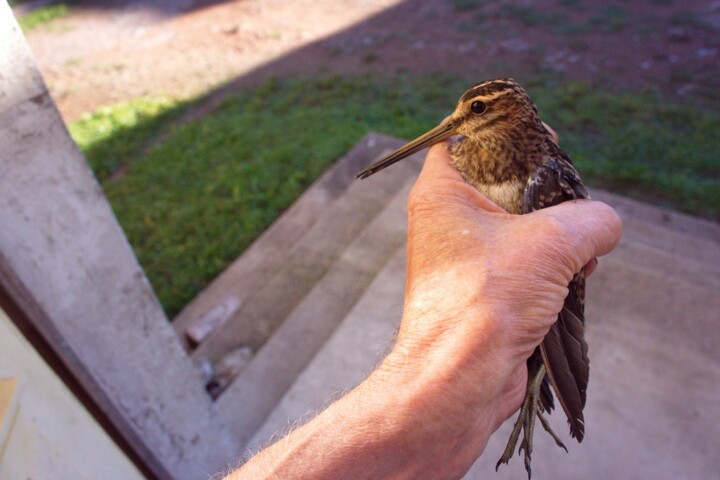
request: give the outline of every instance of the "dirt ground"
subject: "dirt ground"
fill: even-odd
[[[615,1],[568,0],[515,2],[459,0],[151,0],[82,0],[72,4],[69,15],[28,32],[27,38],[64,118],[69,122],[98,107],[145,95],[162,95],[183,98],[211,91],[228,82],[234,85],[257,81],[270,75],[429,72],[440,71],[463,74],[479,80],[501,75],[525,78],[538,72],[558,78],[603,82],[616,87],[659,89],[670,96],[717,102],[717,80],[720,76],[720,1],[675,0]]]

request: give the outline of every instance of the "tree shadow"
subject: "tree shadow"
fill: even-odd
[[[693,183],[694,176],[717,177],[717,167],[701,159],[685,161],[686,169],[662,166],[663,151],[684,150],[677,137],[660,134],[664,129],[680,128],[677,122],[646,117],[657,97],[601,95],[596,91],[612,85],[612,81],[587,71],[550,68],[547,58],[553,54],[553,65],[572,65],[572,54],[557,55],[557,45],[569,40],[564,30],[548,25],[527,25],[537,12],[505,13],[499,9],[485,11],[468,1],[471,8],[458,10],[446,3],[408,0],[325,38],[313,42],[239,76],[197,98],[164,111],[163,115],[144,117],[86,150],[134,247],[171,316],[201,290],[292,202],[291,192],[301,192],[369,129],[410,138],[449,113],[465,84],[498,76],[513,76],[542,95],[541,113],[561,131],[561,140],[574,151],[583,152],[582,145],[604,150],[601,163],[583,154],[578,159],[592,181],[599,185],[635,193],[654,185],[652,198],[667,203],[679,197],[678,206],[716,217],[720,205],[707,200],[717,188],[717,182]],[[601,63],[616,53],[616,43],[626,37],[592,33],[574,37],[574,42],[605,42],[604,47],[593,49],[593,61]],[[83,4],[113,8],[150,7],[172,16],[181,2],[96,1],[83,0]],[[633,141],[643,137],[663,139],[648,142],[647,163],[623,161],[637,148]],[[692,110],[675,110],[667,114],[684,122],[717,125],[718,119],[695,115]],[[619,116],[635,120],[632,139],[622,127],[603,131],[603,123],[614,123]],[[231,221],[253,235],[238,241],[243,232],[228,234]],[[707,154],[702,158],[713,158],[712,140],[696,142]],[[187,2],[186,8],[204,8],[218,1]],[[636,88],[657,87],[648,76]],[[566,21],[585,22],[584,18],[567,15]],[[218,207],[196,209],[195,203]],[[614,165],[610,160],[616,153],[619,159]],[[665,178],[657,173],[670,168]],[[209,171],[218,171],[218,175],[203,176]],[[234,172],[243,163],[244,173]],[[255,190],[263,195],[244,195]],[[598,144],[613,143],[613,149]]]
[[[22,16],[35,9],[55,4],[62,3],[70,7],[98,10],[131,11],[136,11],[140,10],[151,11],[163,18],[167,18],[224,3],[234,0],[17,0],[9,2],[16,16]]]

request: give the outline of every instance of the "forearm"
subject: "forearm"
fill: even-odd
[[[379,367],[360,385],[315,418],[254,457],[241,469],[234,473],[229,479],[288,478],[336,479],[341,478],[459,478],[483,450],[498,421],[496,417],[500,400],[499,387],[488,382],[494,376],[473,376],[474,390],[484,390],[480,395],[465,396],[457,381],[464,381],[450,359],[446,362],[427,362],[428,355],[445,355],[432,344],[406,346],[398,344]]]

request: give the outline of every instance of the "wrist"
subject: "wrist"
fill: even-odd
[[[377,411],[380,428],[377,447],[379,452],[390,452],[397,465],[386,472],[388,477],[421,479],[444,478],[461,478],[483,451],[492,432],[491,423],[487,416],[477,415],[478,411],[491,412],[492,408],[478,408],[479,404],[469,399],[461,399],[443,389],[446,382],[423,378],[424,374],[414,375],[414,368],[404,368],[401,374],[397,368],[396,360],[391,358],[392,365],[384,364],[363,385],[368,396],[378,396]]]
[[[415,453],[419,458],[460,469],[461,475],[483,451],[491,434],[508,415],[504,391],[510,375],[517,372],[503,371],[499,366],[507,363],[498,360],[502,352],[496,345],[492,322],[474,314],[479,312],[469,312],[467,319],[454,318],[455,328],[460,329],[469,322],[475,323],[472,333],[442,332],[432,335],[410,337],[401,331],[396,345],[381,365],[367,381],[366,387],[385,393],[386,410],[392,411],[401,428],[404,448]]]

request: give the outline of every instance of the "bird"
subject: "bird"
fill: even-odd
[[[569,156],[559,147],[548,128],[540,119],[537,107],[523,88],[512,78],[501,78],[475,83],[461,96],[453,113],[434,128],[358,173],[357,178],[365,178],[427,147],[449,138],[451,163],[467,182],[511,214],[526,214],[570,200],[589,198],[589,194]],[[544,415],[554,409],[553,390],[568,420],[571,437],[582,443],[585,433],[583,410],[585,405],[589,374],[588,346],[584,334],[585,273],[582,268],[570,281],[567,295],[556,321],[527,361],[528,377],[526,394],[506,448],[496,466],[496,470],[513,456],[522,429],[523,437],[518,452],[523,452],[525,469],[530,480],[534,428],[536,417],[558,446],[567,452],[567,448],[553,431]]]

